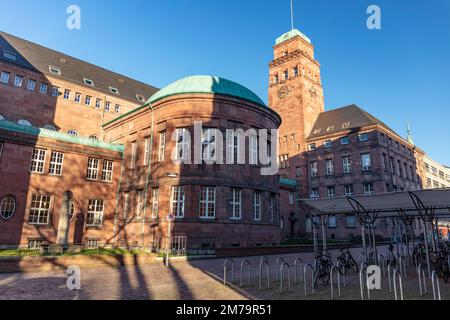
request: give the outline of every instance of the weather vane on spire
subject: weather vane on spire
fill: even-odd
[[[293,4],[293,0],[291,0],[291,30],[294,30],[294,19]]]

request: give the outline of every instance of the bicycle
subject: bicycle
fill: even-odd
[[[387,265],[391,264],[394,268],[397,264],[397,262],[394,251],[394,248],[392,244],[389,245],[389,250],[388,255],[386,261],[386,265]]]
[[[320,253],[316,255],[315,267],[314,276],[315,280],[313,281],[316,287],[320,279],[323,285],[328,285],[330,279],[330,275],[331,269],[333,266],[333,264],[330,253]]]
[[[344,270],[339,270],[340,274],[343,275],[343,271],[345,270],[346,275],[349,271],[354,271],[354,273],[358,273],[359,269],[358,265],[355,260],[352,256],[348,248],[340,250],[340,254],[337,259],[338,261],[338,265],[341,265],[344,269]]]
[[[434,263],[435,269],[438,275],[438,277],[443,279],[445,283],[448,283],[450,276],[450,267],[448,263],[448,254],[445,248],[440,248],[441,250],[434,257]]]

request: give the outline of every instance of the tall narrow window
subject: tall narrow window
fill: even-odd
[[[29,220],[27,221],[31,224],[41,225],[45,225],[49,224],[50,220],[51,196],[49,195],[41,195],[33,194],[30,209]]]
[[[89,180],[97,180],[98,174],[99,159],[93,158],[89,158],[88,160],[87,173],[86,178]]]
[[[327,159],[326,162],[326,173],[329,177],[330,176],[334,174],[334,169],[333,160],[331,159]]]
[[[330,186],[332,187],[327,187],[327,192],[328,198],[335,198],[336,195],[335,188],[334,186]]]
[[[70,95],[71,91],[67,89],[65,89],[64,94],[64,98],[65,100],[69,100],[70,99]]]
[[[311,177],[317,177],[318,175],[318,168],[317,163],[318,162],[314,161],[310,163],[310,171]]]
[[[345,196],[353,196],[354,192],[353,191],[353,185],[345,185],[344,188]]]
[[[141,219],[142,218],[143,208],[143,190],[138,190],[136,194],[136,207],[135,205],[136,215],[137,219]]]
[[[213,161],[215,160],[216,152],[216,129],[212,128],[205,128],[203,129],[202,138],[202,159],[208,161]]]
[[[16,75],[15,78],[14,82],[14,86],[18,87],[22,87],[23,83],[23,81],[24,77],[20,75]]]
[[[163,162],[165,159],[165,150],[166,136],[166,132],[164,131],[159,133],[159,143],[158,158],[159,162]]]
[[[52,91],[51,93],[52,97],[58,97],[59,95],[59,87],[52,86],[54,87],[52,87]]]
[[[126,222],[127,219],[129,206],[129,194],[127,191],[125,194],[124,192],[124,197],[123,202],[124,200],[123,207],[123,218]]]
[[[104,200],[96,200],[90,199],[89,202],[88,206],[87,219],[87,226],[92,227],[101,227],[103,223]]]
[[[257,191],[255,191],[254,194],[253,204],[254,218],[255,221],[261,221],[261,192]]]
[[[115,111],[116,113],[120,113],[120,108],[122,107],[118,104],[116,104],[115,107]]]
[[[172,203],[171,208],[171,213],[176,216],[175,217],[179,218],[183,218],[184,216],[184,212],[185,194],[184,187],[172,187],[171,202]]]
[[[276,211],[276,195],[272,194],[270,197],[269,207],[270,217],[270,221],[273,222],[275,221]]]
[[[150,161],[151,151],[150,153],[151,145],[150,146],[151,139],[148,137],[144,139],[144,152],[143,165],[145,166],[149,165]]]
[[[43,94],[47,94],[48,88],[48,84],[44,83],[41,83],[39,88],[39,92]]]
[[[96,100],[95,107],[97,109],[101,109],[102,105],[102,100],[97,98]]]
[[[372,195],[374,192],[374,188],[372,183],[365,183],[364,186],[364,194],[367,195]]]
[[[81,93],[77,93],[79,92],[75,93],[75,102],[77,103],[81,103]]]
[[[36,81],[31,79],[29,79],[27,83],[27,89],[31,91],[35,91],[36,85]]]
[[[135,141],[131,143],[131,152],[130,165],[130,169],[134,169],[135,167],[136,162],[137,146],[137,142]]]
[[[45,160],[46,150],[38,149],[34,149],[32,155],[30,167],[30,172],[37,173],[43,173],[44,171]]]
[[[111,102],[107,101],[105,103],[105,111],[108,112],[111,110]]]
[[[175,133],[176,137],[176,155],[175,160],[185,161],[189,159],[190,149],[190,141],[189,132],[187,128],[178,128]]]
[[[159,188],[155,188],[153,189],[152,190],[152,219],[156,219],[158,218],[159,202]]]
[[[54,175],[62,175],[62,170],[64,154],[60,152],[58,152],[52,151],[51,156],[49,168],[49,174]]]
[[[214,187],[201,187],[200,194],[200,218],[212,219],[215,218],[215,206],[216,192],[216,188]]]
[[[230,164],[238,164],[240,159],[239,160],[240,140],[240,133],[234,130],[228,130],[227,133],[227,163]]]
[[[113,161],[108,160],[104,160],[103,162],[102,173],[102,181],[107,182],[112,182],[113,178]]]
[[[91,105],[91,101],[92,97],[87,95],[85,98],[85,104],[89,106]]]
[[[347,156],[348,157],[343,157],[343,172],[346,173],[351,173],[352,171],[352,163],[351,158]]]
[[[369,153],[366,153],[361,155],[362,171],[370,171],[372,169],[371,162],[371,157]]]
[[[8,72],[4,72],[4,70],[1,74],[0,81],[1,82],[5,84],[8,84],[9,83],[10,73]]]
[[[230,218],[233,220],[240,220],[241,218],[241,209],[242,191],[241,189],[237,189],[233,188],[231,191],[230,207],[231,213]]]
[[[251,135],[249,140],[250,148],[249,153],[250,151],[250,165],[258,165],[258,137],[255,135]]]

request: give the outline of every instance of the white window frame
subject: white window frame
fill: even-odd
[[[50,223],[50,219],[52,206],[52,200],[53,200],[51,195],[36,194],[32,194],[32,197],[30,206],[30,210],[28,220],[29,225],[47,225]],[[33,206],[33,202],[38,203],[38,206]]]
[[[131,143],[131,152],[130,165],[130,169],[135,169],[136,166],[137,150],[138,145],[136,141],[135,141]]]
[[[2,71],[1,74],[0,78],[0,82],[4,84],[9,84],[10,76],[10,72]]]
[[[215,219],[216,195],[216,187],[207,186],[204,186],[200,187],[200,199],[199,204],[200,218],[203,219]]]
[[[80,104],[81,102],[82,94],[78,92],[76,92],[74,98],[75,103],[79,103]]]
[[[190,149],[190,139],[189,132],[187,128],[178,128],[175,130],[176,142],[176,149],[175,160],[181,161],[185,161],[189,159]]]
[[[351,173],[352,171],[352,161],[350,156],[347,156],[343,157],[343,173],[346,174]],[[347,160],[349,161],[346,161]]]
[[[137,220],[138,219],[142,219],[143,208],[144,204],[143,199],[144,201],[144,191],[142,190],[137,190],[136,195],[137,199],[136,204],[136,209],[135,207],[136,213],[135,212]]]
[[[343,137],[339,140],[341,140],[341,145],[346,145],[350,144],[350,140],[349,136],[345,136],[347,137]]]
[[[61,69],[57,67],[50,65],[49,66],[49,71],[53,74],[61,75]]]
[[[34,91],[36,90],[36,80],[32,79],[28,79],[27,84],[27,90]]]
[[[256,135],[251,135],[249,138],[249,155],[250,153],[249,158],[250,165],[256,166],[259,164],[258,157],[259,152],[258,145],[258,136]]]
[[[65,89],[63,98],[66,100],[70,100],[71,90]]]
[[[311,162],[310,163],[310,171],[311,171],[310,173],[311,177],[318,177],[318,163],[317,161],[313,161]]]
[[[327,159],[325,160],[326,168],[326,175],[328,176],[332,176],[334,173],[334,166],[333,159]]]
[[[16,74],[15,77],[14,82],[14,86],[17,87],[21,87],[23,86],[24,76],[23,76]]]
[[[112,160],[103,160],[102,173],[102,175],[101,180],[104,182],[111,182],[113,181],[113,177],[114,163]]]
[[[47,94],[48,92],[48,86],[50,86],[46,83],[42,82],[39,87],[39,93],[43,94]]]
[[[328,198],[332,199],[336,197],[336,190],[334,186],[331,186],[327,187],[327,194]]]
[[[362,170],[363,172],[370,171],[372,170],[372,166],[371,155],[370,153],[363,153],[365,154],[361,154],[361,162]]]
[[[254,191],[253,198],[253,217],[254,221],[260,221],[262,220],[261,207],[261,192],[259,191]]]
[[[374,194],[374,188],[373,183],[364,183],[363,186],[364,190],[364,194],[369,196]],[[369,186],[371,186],[371,188],[366,188]]]
[[[68,131],[67,134],[69,134],[69,135],[78,137],[79,135],[79,133],[75,130],[72,129]]]
[[[85,78],[83,78],[83,81],[86,85],[94,87],[95,86],[93,81],[89,79]]]
[[[103,225],[104,211],[104,200],[98,199],[89,199],[87,216],[86,225],[89,227],[100,227]]]
[[[96,181],[98,178],[99,162],[101,161],[97,158],[89,158],[88,161],[86,179],[89,180]]]
[[[111,110],[111,103],[110,101],[106,101],[105,104],[105,111],[108,112]]]
[[[50,175],[61,176],[63,172],[64,153],[55,151],[51,151],[51,155],[49,167],[49,173]]]
[[[60,88],[55,86],[52,86],[51,96],[54,97],[58,97],[60,92],[59,91]]]
[[[240,133],[234,130],[229,130],[231,131],[227,131],[227,162],[229,164],[238,164],[240,159],[239,160],[240,148]]]
[[[358,137],[359,142],[364,142],[369,140],[369,137],[368,133],[361,133],[363,134],[359,134]]]
[[[97,109],[101,109],[102,107],[102,100],[98,98],[96,98],[95,107]]]
[[[328,140],[324,141],[323,146],[324,144],[324,148],[331,148],[332,146],[332,140]]]
[[[86,95],[85,98],[85,105],[90,106],[91,106],[91,101],[92,97],[88,95]]]
[[[354,194],[353,185],[344,185],[344,190],[345,196],[353,196]]]
[[[118,113],[116,114],[120,113],[121,106],[119,104],[115,104],[115,113]]]
[[[42,149],[38,149],[37,148],[33,149],[30,166],[30,172],[33,173],[44,173],[45,169],[46,150]]]
[[[242,189],[233,188],[231,189],[230,200],[230,212],[231,210],[230,219],[233,220],[241,220],[242,218]]]
[[[129,208],[129,201],[130,195],[129,197],[129,192],[125,192],[124,194],[123,203],[123,220],[126,221],[127,221],[128,212]]]
[[[158,156],[158,160],[159,162],[163,162],[165,159],[165,153],[166,135],[166,131],[163,131],[159,133],[159,143]]]
[[[159,193],[160,189],[158,188],[153,188],[152,191],[152,219],[156,220],[157,218],[158,220],[159,208]]]
[[[203,128],[202,137],[202,160],[207,161],[214,161],[216,158],[216,129],[214,128]]]
[[[171,202],[170,211],[175,217],[179,219],[184,218],[185,196],[185,191],[184,186],[173,186],[171,192]]]

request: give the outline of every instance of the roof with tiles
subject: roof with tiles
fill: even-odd
[[[124,99],[140,105],[160,89],[154,87],[89,63],[67,55],[0,31],[0,60],[9,63],[14,64],[32,71],[55,77],[59,77],[64,80],[97,90],[112,96]],[[60,74],[50,72],[50,66],[55,67],[60,70]],[[93,86],[85,83],[84,79],[88,79],[93,82]],[[114,93],[110,87],[117,89],[119,93]],[[142,96],[142,101],[137,97]]]

